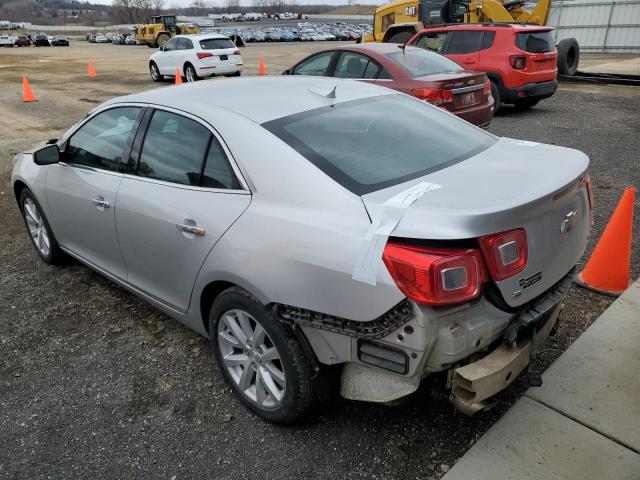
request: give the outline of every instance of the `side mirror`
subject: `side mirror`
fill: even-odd
[[[53,145],[48,145],[39,150],[35,151],[33,155],[34,161],[37,165],[49,165],[61,162],[60,161],[60,153],[59,148],[57,144],[51,144]]]
[[[292,69],[288,69],[284,71],[283,70],[282,75],[291,75],[291,73]]]

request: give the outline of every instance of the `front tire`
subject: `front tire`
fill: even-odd
[[[48,222],[39,204],[31,192],[26,187],[20,193],[19,200],[20,210],[30,238],[38,254],[43,261],[48,264],[59,264],[64,258],[64,254],[60,248],[55,238]]]
[[[154,82],[158,82],[162,81],[164,77],[160,74],[159,69],[156,63],[154,62],[150,62],[149,66],[150,74],[151,77]]]
[[[234,286],[220,294],[213,303],[209,317],[209,329],[211,342],[218,366],[226,382],[235,392],[246,407],[265,420],[277,423],[290,423],[299,419],[309,411],[313,403],[311,369],[300,344],[288,326],[280,322],[272,312],[246,291]]]

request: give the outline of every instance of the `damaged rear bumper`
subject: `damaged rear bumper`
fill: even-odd
[[[537,327],[532,330],[529,337],[512,347],[502,344],[483,358],[467,365],[457,368],[452,372],[450,400],[458,410],[467,415],[471,415],[485,409],[489,406],[487,400],[510,385],[527,366],[538,347],[546,340],[556,323],[559,315],[564,306],[560,302],[548,313],[544,317]]]

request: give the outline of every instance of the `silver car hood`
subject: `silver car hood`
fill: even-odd
[[[409,206],[391,235],[396,237],[438,240],[467,239],[523,227],[527,231],[529,259],[526,269],[516,276],[497,283],[505,299],[512,306],[518,306],[536,297],[562,278],[578,261],[585,249],[590,225],[590,216],[586,189],[576,183],[587,170],[589,162],[587,155],[572,149],[505,138],[501,138],[493,146],[477,155],[447,168],[408,182],[364,195],[362,199],[371,217],[375,217],[384,202],[400,192],[422,181],[439,184],[442,188],[429,191]],[[565,216],[573,210],[577,220],[570,231],[561,234],[560,229]],[[541,278],[523,290],[519,287],[520,279],[525,281],[535,274]]]

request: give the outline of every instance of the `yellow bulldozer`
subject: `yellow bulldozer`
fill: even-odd
[[[525,0],[513,0],[505,2],[498,0],[397,0],[379,7],[374,14],[373,34],[366,35],[361,41],[366,42],[381,42],[404,43],[418,31],[423,28],[445,24],[462,23],[481,23],[485,22],[504,23],[522,23],[542,25],[546,24],[551,6],[551,0],[540,0],[531,11],[525,9]]]
[[[190,26],[177,23],[176,15],[160,15],[152,17],[152,23],[135,26],[135,35],[136,39],[139,43],[144,44],[151,48],[163,47],[174,35],[195,34],[199,33],[199,29],[195,26]]]

